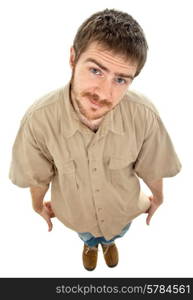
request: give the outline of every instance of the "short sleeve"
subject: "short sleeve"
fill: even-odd
[[[20,187],[40,186],[44,186],[49,184],[54,174],[54,170],[53,165],[51,161],[46,154],[43,148],[41,147],[35,134],[35,131],[32,126],[30,119],[26,119],[23,123],[22,121],[14,143],[12,151],[12,158],[9,173],[9,179],[15,184]]]
[[[171,177],[176,175],[180,171],[182,166],[176,153],[173,144],[169,135],[159,115],[152,112],[148,116],[148,124],[144,140],[136,161],[134,164],[134,169],[137,175],[145,181],[154,181],[166,177]]]

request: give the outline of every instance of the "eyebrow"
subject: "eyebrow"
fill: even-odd
[[[84,61],[87,62],[91,62],[95,64],[103,70],[107,72],[110,72],[109,69],[104,66],[96,60],[92,58],[88,58]],[[132,79],[133,80],[134,78],[135,77],[129,74],[119,73],[115,73],[116,76],[118,76]]]

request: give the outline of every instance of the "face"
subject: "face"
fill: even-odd
[[[72,68],[71,89],[71,97],[72,101],[76,106],[81,114],[88,120],[93,121],[101,118],[119,103],[126,92],[134,77],[137,70],[137,64],[123,58],[123,56],[115,55],[110,51],[106,50],[100,45],[93,42],[80,56],[76,64],[74,63],[75,59],[75,53],[73,48],[71,48],[70,63]]]

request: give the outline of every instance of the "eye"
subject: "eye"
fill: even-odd
[[[101,71],[99,69],[95,68],[90,68],[90,70],[89,68],[90,72],[96,75],[100,75],[101,73]]]
[[[118,77],[114,80],[119,84],[125,84],[128,82],[126,80],[120,77]]]

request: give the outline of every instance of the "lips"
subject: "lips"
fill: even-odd
[[[102,105],[98,102],[91,99],[89,99],[90,103],[95,107],[100,108]]]

